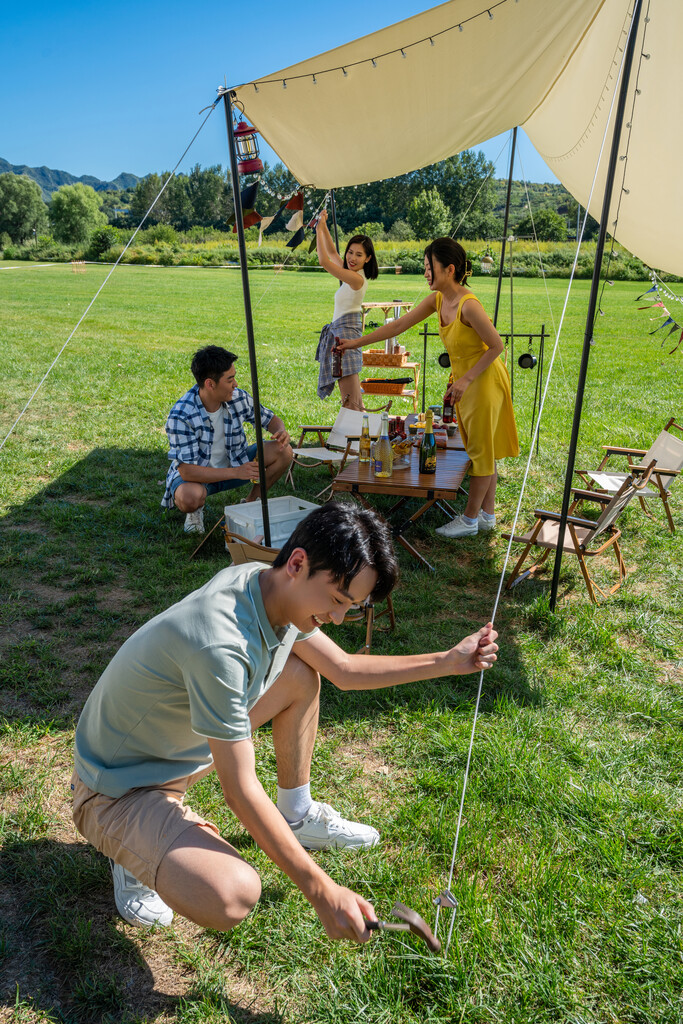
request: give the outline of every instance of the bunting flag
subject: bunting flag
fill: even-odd
[[[286,248],[287,247],[294,249],[300,245],[304,241],[305,235],[305,231],[302,225],[292,237],[286,244]]]
[[[286,226],[287,230],[297,232],[304,226],[304,196],[302,191],[292,196],[286,205],[286,209],[294,211]]]
[[[650,304],[638,307],[639,310],[661,310],[656,317],[651,317],[651,320],[660,319],[664,321],[647,333],[651,336],[668,327],[668,332],[662,337],[661,348],[666,342],[677,331],[681,332],[677,342],[668,354],[672,354],[683,344],[683,313],[678,319],[672,315],[663,300],[662,295],[669,301],[683,303],[683,298],[674,294],[658,277],[655,271],[650,271],[652,287],[637,297],[635,301],[639,301],[648,296],[652,296]]]

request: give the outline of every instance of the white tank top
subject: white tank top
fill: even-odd
[[[368,283],[365,277],[364,270],[357,271],[363,279],[363,284],[360,289],[354,290],[347,282],[342,282],[335,294],[334,311],[333,321],[344,315],[352,313],[360,313],[363,300]]]

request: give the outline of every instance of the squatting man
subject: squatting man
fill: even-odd
[[[184,532],[204,533],[203,510],[207,495],[253,484],[244,501],[256,501],[260,496],[257,444],[248,445],[243,427],[245,421],[254,424],[256,412],[252,396],[237,386],[235,364],[238,357],[220,346],[210,345],[196,351],[190,369],[197,383],[173,405],[166,424],[171,464],[167,473],[165,493],[161,503],[164,508],[176,507],[185,514]],[[263,445],[266,484],[267,490],[287,472],[293,457],[289,435],[282,420],[271,410],[260,404],[260,424],[273,437]]]
[[[260,876],[219,833],[217,827],[182,802],[189,786],[215,769],[227,804],[263,851],[295,883],[315,909],[329,938],[365,942],[373,935],[365,923],[377,918],[369,900],[333,881],[306,851],[372,847],[380,841],[375,827],[345,819],[337,810],[311,797],[310,770],[318,723],[321,675],[342,690],[368,690],[487,669],[496,661],[497,634],[490,623],[448,651],[400,656],[346,654],[320,627],[341,622],[351,605],[385,598],[397,581],[398,567],[387,525],[371,510],[330,502],[303,519],[270,567],[257,563],[224,568],[206,584],[146,623],[123,644],[90,694],[75,730],[74,820],[80,833],[111,860],[117,909],[128,922],[145,926],[170,924],[174,911],[205,927],[227,931],[242,921],[260,899]],[[256,776],[252,731],[270,721],[277,766],[277,803],[273,803]]]

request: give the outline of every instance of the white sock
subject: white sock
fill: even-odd
[[[310,782],[299,787],[288,789],[284,789],[278,786],[277,795],[277,807],[280,812],[290,824],[301,820],[308,812],[312,803],[310,788]]]
[[[470,518],[463,513],[462,518],[465,523],[473,526],[478,524],[478,519],[476,516],[474,519]]]
[[[495,521],[495,513],[488,513],[482,509],[479,513],[484,520],[489,521]]]

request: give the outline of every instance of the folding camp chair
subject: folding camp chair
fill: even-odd
[[[646,498],[660,498],[663,504],[671,533],[676,532],[668,500],[669,491],[676,478],[683,469],[683,440],[675,436],[670,432],[672,428],[683,432],[683,428],[671,418],[655,441],[647,451],[633,448],[609,446],[603,446],[606,454],[597,470],[593,472],[577,469],[577,475],[586,483],[589,490],[600,491],[609,495],[614,494],[620,488],[627,476],[625,472],[613,472],[605,469],[610,458],[615,455],[626,456],[631,470],[634,466],[645,467],[654,459],[657,463],[652,473],[651,486],[638,495],[642,509],[648,517],[653,518],[645,503]],[[581,499],[577,499],[570,508],[571,513]],[[632,460],[639,456],[643,457],[636,463]]]
[[[235,565],[255,561],[260,561],[271,565],[279,553],[279,549],[265,546],[232,531],[224,523],[223,528],[227,548]],[[344,623],[365,621],[366,630],[365,641],[356,653],[370,654],[372,638],[375,622],[385,616],[389,616],[389,623],[388,630],[393,630],[395,626],[395,614],[391,594],[386,597],[386,607],[376,613],[374,603],[368,599],[364,605],[353,608],[345,615]]]
[[[361,433],[363,416],[368,414],[371,437],[376,438],[380,432],[381,416],[375,413],[352,410],[342,407],[339,412],[332,426],[316,425],[301,425],[301,434],[298,446],[293,449],[294,458],[289,470],[287,478],[294,489],[292,471],[295,465],[304,468],[314,468],[324,464],[328,467],[332,476],[343,468],[349,456],[358,456],[358,439]],[[308,433],[317,433],[320,447],[303,446],[304,439]],[[329,488],[325,488],[317,497]]]
[[[615,592],[620,586],[626,576],[626,569],[619,544],[621,532],[615,525],[615,521],[633,497],[637,496],[648,483],[655,464],[653,460],[647,468],[634,467],[632,476],[628,476],[613,497],[597,491],[572,491],[577,498],[595,501],[603,505],[603,511],[596,521],[572,516],[568,517],[563,542],[563,552],[577,557],[591,602],[597,603],[596,590],[604,597]],[[534,574],[544,565],[551,551],[558,549],[560,514],[536,509],[534,514],[537,521],[533,528],[523,536],[513,536],[513,542],[526,544],[523,551],[512,571],[506,585],[508,590],[518,583]],[[614,552],[618,570],[618,581],[607,590],[603,590],[590,575],[588,569],[588,560],[605,553],[609,548]],[[522,567],[532,547],[544,548],[541,558],[522,573]],[[502,534],[506,539],[510,539],[510,534]]]

